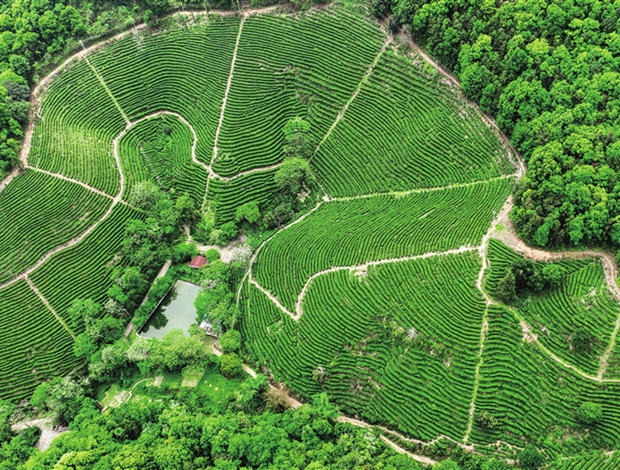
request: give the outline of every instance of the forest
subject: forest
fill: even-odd
[[[496,117],[501,130],[509,136],[512,144],[525,158],[528,168],[515,193],[515,207],[512,217],[520,236],[530,243],[543,247],[610,245],[616,248],[620,245],[620,186],[618,182],[620,167],[620,37],[619,33],[620,2],[607,0],[557,0],[553,1],[521,0],[513,2],[437,0],[429,2],[420,0],[373,0],[373,10],[377,16],[387,17],[393,32],[402,27],[437,61],[455,73],[468,96],[480,104],[482,109]]]

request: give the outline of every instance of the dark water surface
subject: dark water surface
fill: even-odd
[[[199,289],[197,285],[183,281],[177,281],[148,321],[138,334],[143,337],[162,339],[164,335],[175,329],[181,329],[187,335],[189,327],[196,322],[196,311],[194,305]]]

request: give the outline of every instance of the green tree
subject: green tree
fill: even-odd
[[[307,159],[311,157],[315,149],[316,145],[310,131],[310,124],[306,121],[299,117],[295,117],[287,122],[283,130],[285,135],[286,143],[284,147],[284,152],[287,158],[292,158]]]
[[[511,269],[507,269],[505,274],[498,284],[496,294],[497,298],[503,302],[510,303],[517,299],[516,288],[516,280],[512,270]]]
[[[224,354],[221,358],[220,366],[220,370],[223,375],[227,377],[234,377],[239,376],[242,372],[242,361],[240,357],[235,353],[231,353],[229,354]]]
[[[432,470],[460,470],[460,466],[454,461],[450,459],[448,459],[434,465]]]
[[[253,201],[244,204],[238,207],[236,211],[236,221],[246,220],[249,224],[254,224],[259,221],[261,214],[257,203]]]
[[[519,464],[521,468],[529,470],[535,470],[542,466],[544,462],[544,456],[540,453],[536,447],[532,445],[528,445],[520,452],[519,457]]]
[[[228,353],[237,352],[241,345],[241,334],[236,330],[228,330],[219,337],[219,342],[224,352],[224,353]]]
[[[102,306],[89,299],[75,299],[67,310],[67,314],[73,323],[83,324],[87,321],[95,319],[99,317],[102,311]]]
[[[79,411],[84,400],[84,388],[81,383],[68,377],[61,378],[57,377],[48,382],[43,383],[37,387],[30,400],[31,404],[37,408],[47,410],[56,423],[70,423]]]
[[[179,217],[179,221],[186,224],[191,223],[195,220],[198,214],[195,205],[194,201],[187,192],[176,200],[175,207]]]
[[[303,188],[314,182],[314,177],[306,160],[299,158],[287,158],[282,164],[275,174],[274,179],[279,190],[284,192],[287,194],[297,196]]]
[[[496,428],[498,423],[496,418],[492,414],[487,411],[476,412],[475,416],[476,424],[477,422],[480,426],[491,430]]]
[[[571,338],[571,342],[574,350],[578,353],[582,354],[590,352],[591,345],[593,338],[589,331],[583,328],[579,328],[572,334]]]
[[[144,210],[150,210],[155,207],[161,196],[160,188],[150,181],[143,181],[134,185],[130,192],[128,199],[128,203]]]
[[[220,253],[217,249],[213,248],[210,248],[205,254],[205,256],[210,264],[212,262],[220,259]]]
[[[562,266],[555,264],[549,264],[544,266],[542,270],[542,275],[546,283],[553,287],[559,286],[562,281],[566,276],[566,270]]]
[[[577,419],[582,423],[588,425],[593,425],[601,423],[603,419],[603,413],[602,406],[598,404],[591,402],[584,402],[579,406],[577,413]]]

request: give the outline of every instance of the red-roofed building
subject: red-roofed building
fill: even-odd
[[[205,265],[209,263],[206,257],[199,255],[197,255],[192,259],[190,265],[188,265],[192,268],[196,268],[196,269],[200,268]]]

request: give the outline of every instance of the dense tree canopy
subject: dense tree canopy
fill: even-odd
[[[427,51],[457,74],[466,93],[480,104],[483,109],[495,115],[502,130],[510,135],[513,144],[527,160],[529,170],[517,189],[513,219],[520,234],[529,242],[542,246],[620,244],[620,185],[617,180],[620,169],[620,39],[619,28],[620,4],[611,0],[557,0],[546,2],[531,0],[508,2],[437,0],[396,0],[387,7],[385,0],[373,0],[373,8],[377,15],[392,13],[391,23],[402,24]]]
[[[48,451],[36,454],[22,467],[30,470],[95,468],[99,470],[118,469],[129,470],[242,469],[275,468],[284,470],[305,469],[323,470],[329,468],[354,469],[416,470],[420,468],[413,460],[390,449],[373,432],[334,422],[337,412],[322,396],[312,406],[306,405],[294,411],[289,410],[284,413],[228,411],[223,413],[212,413],[209,407],[209,399],[188,393],[173,400],[160,400],[133,402],[102,415],[90,402],[86,404],[71,426],[72,431],[56,439]]]

